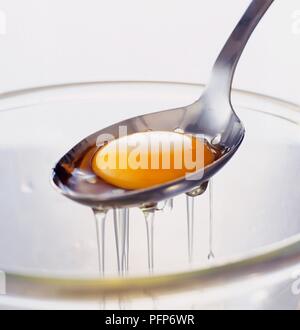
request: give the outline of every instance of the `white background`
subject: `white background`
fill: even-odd
[[[0,35],[0,91],[43,85],[76,81],[107,80],[162,80],[192,82],[206,82],[213,62],[225,40],[250,1],[244,0],[75,0],[0,0],[0,12],[5,13],[7,21],[7,33]],[[270,95],[300,103],[300,0],[276,0],[251,39],[240,62],[234,83],[236,87]]]

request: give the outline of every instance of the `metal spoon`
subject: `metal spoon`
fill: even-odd
[[[230,96],[233,76],[239,59],[249,38],[262,17],[274,0],[253,0],[226,43],[215,63],[210,81],[200,99],[192,104],[185,107],[148,114],[123,121],[97,132],[86,138],[78,144],[62,158],[54,168],[52,177],[55,185],[62,194],[75,201],[99,210],[103,210],[111,208],[124,208],[136,206],[145,207],[152,205],[160,201],[169,199],[182,193],[198,194],[203,190],[198,187],[206,185],[210,178],[226,164],[237,150],[243,140],[245,131],[243,126],[233,109]],[[199,178],[199,173],[194,173],[189,179],[183,178],[157,186],[146,189],[136,190],[122,190],[101,180],[90,170],[86,169],[78,172],[78,165],[88,151],[92,152],[107,141],[99,141],[99,137],[111,135],[118,139],[120,127],[127,127],[127,135],[138,132],[157,131],[173,131],[180,130],[186,133],[203,135],[213,145],[225,151],[218,160],[206,167]]]

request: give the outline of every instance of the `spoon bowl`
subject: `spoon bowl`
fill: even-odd
[[[108,141],[99,141],[99,137],[111,135],[119,138],[120,127],[126,127],[129,135],[139,132],[158,131],[166,131],[173,132],[181,128],[185,133],[196,134],[193,128],[185,127],[182,125],[189,113],[186,107],[175,109],[153,113],[128,119],[99,131],[91,135],[79,143],[62,158],[56,165],[53,171],[52,178],[55,185],[63,195],[79,203],[95,208],[120,208],[154,204],[160,201],[172,198],[179,194],[193,191],[197,192],[197,188],[209,181],[212,176],[225,165],[237,150],[244,137],[244,129],[242,124],[237,117],[233,114],[230,124],[234,125],[235,133],[227,139],[229,143],[223,144],[219,143],[215,146],[224,150],[223,155],[210,165],[205,167],[202,173],[196,172],[187,178],[185,177],[156,186],[145,189],[129,190],[125,190],[109,184],[96,176],[91,169],[78,176],[74,171],[84,155],[91,150],[100,148],[101,142],[104,143]],[[220,137],[208,135],[203,132],[198,131],[197,134],[204,135],[206,139],[213,144],[213,140]]]

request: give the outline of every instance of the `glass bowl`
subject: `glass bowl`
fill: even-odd
[[[91,210],[68,200],[58,194],[51,185],[50,178],[51,169],[64,153],[86,136],[115,122],[144,113],[186,105],[196,100],[203,89],[202,85],[168,82],[94,82],[42,87],[6,93],[0,96],[0,175],[1,179],[0,200],[0,268],[6,275],[6,294],[0,297],[0,307],[43,308],[93,308],[97,309],[180,308],[184,309],[203,308],[295,308],[299,307],[298,277],[300,266],[300,205],[298,201],[300,194],[300,126],[299,106],[281,100],[237,90],[233,91],[233,103],[246,128],[246,137],[237,155],[213,180],[213,249],[216,259],[208,261],[209,230],[209,193],[196,199],[195,245],[194,264],[189,265],[187,255],[186,196],[178,196],[174,202],[174,210],[157,213],[155,225],[155,274],[149,275],[147,269],[147,248],[145,224],[141,212],[136,209],[130,210],[130,271],[127,277],[118,277],[116,271],[116,257],[112,217],[109,213],[106,248],[106,278],[100,278],[98,274],[96,230]]]

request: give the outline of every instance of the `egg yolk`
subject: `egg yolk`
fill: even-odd
[[[114,140],[110,142],[97,151],[92,161],[92,168],[96,175],[105,181],[113,185],[121,188],[130,190],[146,188],[161,184],[181,178],[197,171],[212,163],[215,159],[215,154],[203,140],[189,135],[172,132],[147,132],[143,133],[137,133]]]

